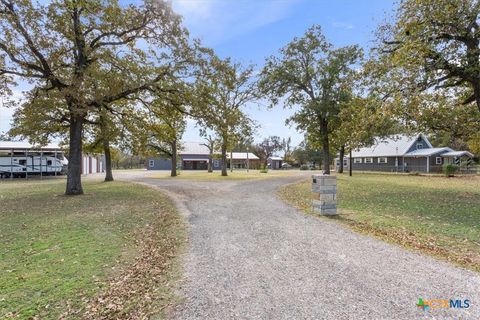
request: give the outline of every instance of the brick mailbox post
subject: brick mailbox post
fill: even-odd
[[[324,175],[312,175],[312,201],[313,211],[321,214],[322,215],[337,215],[336,202],[337,181],[336,176]]]

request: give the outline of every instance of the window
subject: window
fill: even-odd
[[[362,158],[354,158],[354,163],[357,164],[361,164],[362,162]]]
[[[369,163],[373,163],[373,158],[365,158],[365,162],[366,164]]]
[[[155,160],[149,160],[149,167],[152,168],[155,166]]]
[[[387,163],[387,158],[385,157],[379,157],[378,159],[378,163],[385,164]]]
[[[47,160],[47,166],[51,166],[52,165],[52,161],[51,160]]]
[[[441,165],[442,163],[442,157],[436,157],[436,163],[437,165]]]
[[[417,147],[416,145],[418,151],[418,149],[423,149],[423,144],[421,143],[417,143]]]
[[[343,161],[343,165],[346,166],[348,166],[348,159],[344,159]]]
[[[19,160],[19,164],[22,165],[26,165],[26,160],[22,159],[23,160]]]
[[[220,161],[218,159],[214,159],[213,162],[213,166],[215,167],[219,167],[220,165]]]

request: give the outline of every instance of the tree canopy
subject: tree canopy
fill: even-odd
[[[321,142],[324,156],[324,173],[330,173],[330,134],[337,127],[333,124],[337,120],[342,103],[351,98],[351,89],[349,82],[354,72],[354,66],[359,62],[363,52],[358,46],[350,46],[334,49],[327,41],[321,30],[320,26],[314,24],[301,38],[295,38],[280,51],[280,57],[274,56],[267,59],[266,63],[261,73],[260,87],[262,92],[268,96],[273,106],[282,101],[286,107],[300,106],[300,109],[287,121],[295,123],[297,129],[308,133],[313,139]]]
[[[31,96],[51,94],[64,103],[58,104],[61,112],[56,112],[57,104],[48,106],[50,114],[54,116],[51,122],[68,122],[69,160],[66,194],[83,194],[80,175],[83,130],[85,122],[90,112],[141,91],[179,70],[190,58],[187,32],[182,28],[180,18],[173,13],[170,5],[163,1],[146,1],[141,5],[121,6],[117,0],[96,1],[90,0],[55,0],[45,4],[24,0],[20,1],[0,0],[0,77],[11,87],[16,79],[27,81],[32,85]],[[42,105],[36,103],[33,112],[41,113]],[[111,77],[107,74],[105,70],[111,71]],[[103,81],[103,86],[98,85],[98,81]]]
[[[232,147],[239,137],[250,137],[255,127],[254,121],[242,110],[247,104],[257,99],[256,90],[256,85],[253,79],[253,67],[251,66],[245,68],[241,64],[232,62],[229,58],[223,60],[211,54],[210,58],[203,67],[202,74],[197,78],[195,86],[196,95],[196,102],[194,103],[191,111],[198,120],[202,127],[211,129],[219,138],[222,157],[222,175],[227,176],[227,157],[226,159],[227,148]]]

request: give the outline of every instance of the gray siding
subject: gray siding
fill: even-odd
[[[153,158],[153,157],[147,159],[147,170],[171,170],[171,161],[170,159],[160,158]]]
[[[405,161],[407,164],[406,168],[405,168],[407,172],[427,172],[427,157],[412,158],[408,157],[410,158],[405,158]],[[442,167],[445,160],[442,157],[442,164],[437,165],[436,163],[436,159],[437,157],[441,157],[441,154],[436,154],[429,157],[429,172],[432,173],[438,173],[442,172]]]
[[[353,163],[352,170],[365,171],[396,172],[397,169],[395,165],[395,157],[387,157],[387,163],[378,163],[378,157],[373,157],[373,163],[364,163],[365,158],[362,158],[362,164],[357,164]],[[404,158],[400,156],[398,158],[398,172],[427,172],[427,157],[412,158],[408,157]],[[440,155],[436,155],[430,156],[429,161],[429,172],[433,173],[438,172],[436,173],[442,172],[442,167],[444,159],[442,157],[442,164],[436,164],[436,158]],[[345,167],[346,170],[348,168],[348,164]],[[403,161],[405,162],[405,166],[403,166]]]
[[[408,150],[407,153],[410,152],[417,150],[417,144],[421,144],[423,148],[423,149],[427,149],[430,148],[430,147],[423,137],[421,139],[416,141]]]
[[[395,165],[395,157],[387,157],[387,163],[378,163],[378,157],[373,157],[373,163],[365,163],[365,157],[362,157],[362,163],[353,163],[352,168],[353,170],[364,171],[373,171],[392,172],[396,172],[397,168]],[[401,172],[402,170],[402,158],[398,156],[398,171]],[[348,161],[346,167],[344,168],[348,168]]]
[[[427,158],[425,157],[421,157],[419,158],[405,158],[405,164],[406,164],[405,168],[405,172],[427,172]]]

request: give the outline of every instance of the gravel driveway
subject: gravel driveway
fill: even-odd
[[[480,275],[454,266],[351,231],[325,218],[306,216],[281,201],[275,194],[279,186],[296,181],[303,177],[283,177],[255,181],[197,182],[184,180],[154,179],[138,174],[129,178],[160,187],[173,197],[189,222],[190,247],[184,259],[185,279],[181,286],[182,294],[186,297],[185,302],[177,308],[174,318],[180,319],[425,319],[455,318],[460,319],[480,319]],[[423,311],[415,305],[419,299],[469,299],[471,306],[467,309],[440,309]]]

